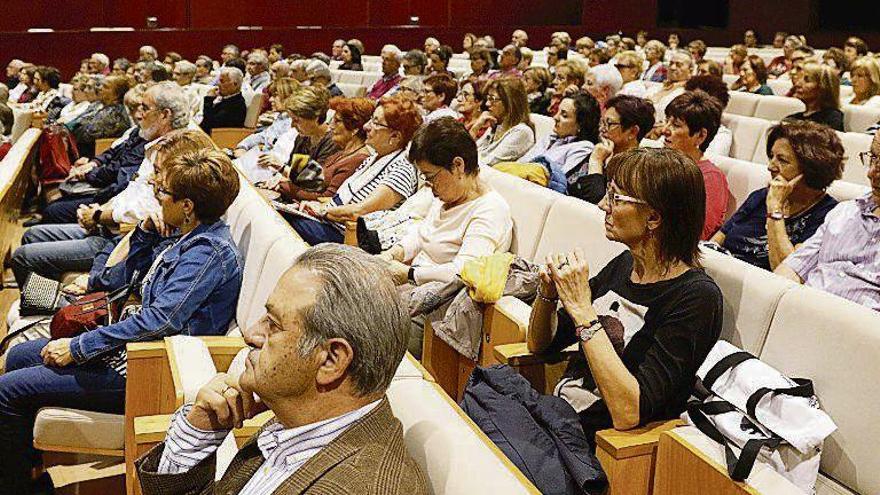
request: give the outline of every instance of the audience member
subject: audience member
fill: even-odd
[[[61,81],[61,75],[57,68],[51,67],[39,66],[34,74],[34,86],[38,91],[38,95],[24,108],[45,114],[46,121],[50,122],[54,122],[60,114],[61,111],[71,100],[60,93],[59,88]]]
[[[6,78],[5,82],[6,86],[10,89],[14,88],[18,85],[19,81],[19,75],[21,68],[25,65],[24,62],[18,59],[12,59],[8,64],[6,68]]]
[[[530,48],[526,47],[521,47],[520,51],[522,58],[520,62],[517,67],[521,71],[523,72],[532,66],[533,61],[534,57],[534,52]]]
[[[465,79],[469,82],[475,84],[484,84],[490,78],[489,74],[493,66],[491,53],[487,49],[481,48],[476,48],[469,53],[471,72]]]
[[[781,47],[783,50],[783,54],[773,59],[768,65],[768,77],[773,78],[777,78],[789,71],[792,67],[792,61],[791,59],[795,49],[802,47],[805,44],[796,36],[789,36],[785,38],[783,46]]]
[[[749,29],[744,32],[743,39],[743,44],[748,48],[752,49],[758,47],[758,38],[754,30]]]
[[[221,62],[221,66],[226,66],[230,61],[241,58],[241,51],[236,45],[232,44],[226,44],[222,49],[220,58]]]
[[[91,104],[87,94],[87,87],[91,81],[87,76],[78,75],[74,77],[71,81],[72,100],[65,106],[61,110],[55,122],[59,124],[66,124],[77,118],[85,113]]]
[[[107,78],[100,92],[100,100],[103,106],[91,113],[87,112],[68,124],[70,131],[75,138],[80,155],[87,156],[94,156],[95,141],[102,138],[117,137],[132,125],[124,104],[124,96],[130,88],[128,79],[112,76]]]
[[[843,102],[853,105],[858,105],[875,108],[880,108],[880,61],[873,57],[865,56],[856,60],[852,65],[850,69],[850,75],[853,92],[851,96],[845,98]]]
[[[426,56],[429,56],[437,50],[441,45],[438,39],[431,37],[425,39],[423,47],[424,47],[424,52]]]
[[[409,322],[406,310],[384,268],[361,251],[345,246],[316,246],[303,253],[292,268],[283,274],[267,303],[268,314],[249,333],[248,343],[252,346],[248,367],[237,381],[221,373],[200,390],[194,403],[183,406],[175,415],[166,440],[138,462],[139,475],[145,495],[165,494],[184,483],[197,492],[214,492],[220,485],[241,493],[257,486],[262,493],[322,491],[344,492],[427,495],[428,479],[407,451],[400,423],[394,416],[385,393],[405,352]],[[283,439],[276,449],[292,449],[306,453],[287,463],[274,464],[264,460],[258,449],[242,449],[219,481],[212,476],[214,455],[226,435],[243,421],[269,408],[277,420],[267,426],[247,444],[253,446],[275,437]],[[303,428],[310,430],[319,426],[324,434],[307,438],[297,434]],[[184,438],[198,438],[191,448],[183,449]],[[301,469],[302,465],[328,467],[324,469]]]
[[[772,42],[772,47],[778,49],[782,49],[787,38],[789,34],[783,31],[777,31],[774,35],[773,44]]]
[[[518,29],[513,32],[511,39],[511,43],[520,48],[527,47],[529,38],[527,34],[524,30]]]
[[[722,80],[723,76],[723,69],[721,65],[717,61],[705,59],[699,63],[697,67],[697,75],[704,76],[712,76]]]
[[[332,80],[332,74],[327,64],[319,60],[310,60],[305,68],[306,72],[307,78],[311,85],[321,86],[327,89],[331,97],[344,96],[342,91]]]
[[[404,76],[421,76],[425,74],[428,63],[428,59],[424,52],[415,49],[409,51],[403,56],[402,67]]]
[[[291,225],[308,244],[324,242],[342,242],[346,222],[353,222],[359,217],[375,211],[392,209],[416,192],[418,184],[417,171],[404,154],[410,140],[422,122],[418,107],[411,100],[395,95],[381,99],[365,129],[367,133],[366,144],[374,151],[339,188],[330,207],[318,202],[307,202],[302,205],[303,209],[323,220],[314,220],[301,217],[291,217]]]
[[[667,68],[664,64],[666,49],[664,45],[659,40],[650,40],[644,47],[644,53],[647,63],[647,68],[642,75],[642,81],[661,82],[665,82],[667,75]]]
[[[217,89],[203,98],[203,116],[200,126],[209,135],[214,128],[239,128],[243,126],[247,111],[247,107],[242,93],[243,73],[235,67],[222,67],[219,71],[219,83]]]
[[[844,45],[844,53],[849,64],[853,64],[856,60],[869,54],[869,49],[867,43],[859,37],[849,37]]]
[[[475,125],[476,130],[488,125],[489,129],[477,140],[479,162],[481,166],[492,166],[499,162],[518,161],[535,143],[534,127],[530,120],[529,108],[524,86],[519,79],[503,78],[489,82],[486,91],[486,103],[488,110],[483,113]],[[475,128],[471,129],[473,137]]]
[[[674,52],[669,61],[667,77],[662,86],[648,93],[646,97],[654,103],[655,107],[655,120],[659,123],[665,122],[665,108],[672,100],[683,93],[685,84],[692,74],[692,61],[688,53],[680,52]]]
[[[569,194],[596,205],[605,197],[607,189],[606,167],[611,158],[638,147],[640,142],[654,126],[654,112],[652,103],[645,99],[627,95],[618,95],[609,100],[599,123],[599,140],[590,154],[587,166],[587,174],[577,179],[575,183],[569,186]]]
[[[814,63],[807,63],[804,67],[802,76],[798,78],[795,87],[795,97],[802,101],[806,107],[805,111],[790,115],[785,119],[798,120],[807,120],[827,125],[835,130],[843,132],[843,113],[840,109],[839,90],[839,78],[831,68]]]
[[[0,160],[2,160],[8,153],[12,147],[11,134],[14,124],[14,115],[12,109],[0,98]]]
[[[700,266],[698,243],[703,220],[705,195],[701,173],[690,158],[672,150],[635,149],[614,157],[609,165],[609,189],[600,207],[604,210],[606,237],[628,247],[591,279],[586,254],[579,248],[569,254],[550,254],[541,268],[541,282],[532,309],[527,335],[528,349],[533,352],[558,352],[576,342],[581,348],[553,393],[567,401],[578,414],[588,439],[603,428],[628,430],[654,420],[677,418],[684,410],[694,386],[696,372],[720,335],[723,311],[721,290]]]
[[[725,60],[724,65],[724,74],[739,75],[742,64],[748,59],[748,50],[745,45],[737,44],[730,48],[728,56]]]
[[[474,43],[478,37],[473,33],[469,32],[464,35],[462,42],[462,53],[469,54],[474,47]]]
[[[835,47],[831,47],[822,54],[821,63],[833,69],[841,79],[841,84],[846,85],[850,84],[847,74],[851,69],[851,64],[842,49]]]
[[[613,66],[609,64],[602,64],[591,68],[585,73],[583,89],[595,97],[603,109],[606,102],[612,97],[616,95],[623,85],[623,81],[620,72]]]
[[[454,108],[460,115],[459,122],[461,122],[470,133],[483,112],[482,108],[485,100],[481,85],[465,81],[462,84],[454,102]],[[474,134],[480,136],[489,127],[474,130]]]
[[[341,57],[342,63],[339,67],[339,70],[345,70],[362,71],[363,69],[361,59],[362,53],[356,45],[350,43],[346,43],[343,48]]]
[[[420,106],[428,113],[424,117],[424,122],[427,123],[442,117],[451,117],[457,120],[461,115],[450,107],[457,93],[458,86],[455,80],[444,74],[436,74],[428,77],[424,80],[422,92],[420,98]]]
[[[687,91],[702,90],[717,100],[720,104],[723,112],[728,105],[730,98],[728,87],[721,79],[709,76],[694,76],[686,82],[685,89]],[[731,130],[723,124],[720,124],[716,133],[705,152],[710,154],[722,156],[729,156],[733,141],[733,134]]]
[[[191,335],[214,335],[224,332],[234,317],[242,278],[242,260],[228,227],[221,218],[238,193],[239,177],[228,157],[218,151],[203,150],[170,158],[154,187],[162,209],[162,217],[150,217],[138,226],[131,238],[125,270],[144,270],[139,294],[142,298],[141,309],[118,322],[91,330],[72,338],[30,340],[10,349],[6,361],[6,373],[0,376],[0,428],[6,441],[2,442],[4,453],[0,475],[3,485],[15,493],[30,493],[33,422],[38,410],[44,407],[73,407],[120,414],[124,411],[126,368],[125,345],[130,342],[183,333]],[[163,240],[165,230],[176,230],[179,236],[154,262],[151,258],[153,248]]]
[[[346,43],[344,39],[338,39],[333,42],[331,49],[331,59],[335,61],[342,61],[343,59],[342,54],[344,47]]]
[[[267,57],[271,65],[281,60],[284,58],[283,51],[283,45],[279,43],[275,43],[270,46]]]
[[[575,44],[576,52],[585,58],[589,59],[591,51],[595,48],[595,43],[590,37],[585,36],[578,39]]]
[[[704,59],[705,55],[707,51],[707,47],[704,41],[698,39],[691,41],[688,45],[688,50],[694,62],[695,66]],[[734,45],[734,47],[740,46],[742,45]],[[732,47],[731,51],[734,49]]]
[[[102,53],[93,53],[89,60],[89,66],[91,74],[108,76],[110,73],[110,60],[108,56]]]
[[[403,77],[400,73],[400,69],[403,55],[399,48],[394,45],[385,45],[382,49],[381,53],[382,67],[382,76],[370,89],[366,96],[371,99],[377,100],[386,94],[392,93],[396,91],[399,83]]]
[[[880,157],[880,133],[876,133],[870,149],[859,154],[872,188],[870,192],[854,200],[841,203],[828,213],[823,224],[817,229],[815,234],[802,244],[777,267],[774,272],[797,282],[823,290],[863,305],[880,312],[880,274],[877,269],[880,264],[880,253],[876,241],[880,228]]]
[[[767,80],[767,70],[763,60],[759,55],[749,55],[745,61],[740,67],[740,81],[742,82],[741,91],[762,95],[774,95],[773,90],[766,84]]]
[[[545,67],[530,67],[524,71],[522,80],[526,90],[528,99],[530,112],[545,115],[549,114],[549,107],[551,103],[551,97],[548,93],[553,78]]]
[[[211,73],[213,66],[212,61],[207,57],[201,56],[195,61],[196,69],[196,75],[194,81],[200,84],[211,85],[213,81],[213,77]]]
[[[520,49],[515,45],[511,44],[504,47],[499,55],[498,64],[498,70],[489,75],[489,79],[496,79],[502,77],[514,77],[519,78],[522,74],[518,67],[522,57]]]
[[[148,45],[144,45],[139,48],[139,54],[138,61],[147,62],[152,62],[158,60],[158,52],[154,46]]]
[[[702,90],[686,91],[671,101],[666,110],[668,118],[664,126],[663,135],[666,147],[682,152],[695,162],[703,176],[705,187],[705,219],[701,237],[704,241],[710,239],[722,225],[731,198],[725,174],[703,155],[715,135],[720,124],[722,108],[718,100]]]
[[[585,74],[583,66],[579,62],[565,60],[557,64],[553,82],[552,94],[545,115],[554,116],[558,110],[560,103],[567,93],[578,91],[580,87],[584,85],[585,81]]]
[[[465,263],[491,254],[506,252],[510,247],[513,225],[509,206],[503,197],[481,180],[476,145],[463,125],[450,118],[440,118],[420,128],[413,138],[409,153],[409,161],[416,165],[428,184],[434,197],[424,220],[411,230],[396,244],[378,256],[388,264],[390,274],[396,285],[420,285],[430,282],[450,283],[458,277]],[[415,356],[421,356],[424,322],[411,326],[408,350]]]
[[[599,123],[601,115],[600,104],[590,93],[578,92],[563,99],[554,118],[554,126],[552,134],[538,141],[519,161],[523,163],[541,163],[551,171],[558,171],[565,175],[565,183],[560,185],[565,193],[570,184],[586,173],[586,163],[594,147],[599,141]]]
[[[642,98],[646,95],[648,90],[642,79],[640,78],[644,61],[643,57],[636,52],[627,50],[622,52],[617,55],[614,65],[618,71],[622,79],[622,86],[618,94],[634,96]]]
[[[237,157],[244,155],[248,150],[257,147],[264,151],[272,150],[280,138],[291,131],[292,127],[290,118],[285,104],[288,98],[293,95],[300,86],[296,80],[291,78],[280,78],[272,82],[268,88],[269,99],[272,111],[278,113],[269,126],[242,139],[236,146],[233,154]]]
[[[246,68],[247,73],[245,82],[248,88],[248,92],[252,95],[262,93],[270,82],[271,78],[269,72],[269,59],[261,52],[257,52],[248,54]]]
[[[451,48],[447,45],[441,45],[428,55],[429,63],[429,75],[441,74],[445,74],[453,79],[457,79],[455,75],[452,71],[448,70],[448,65],[453,53]]]
[[[805,121],[777,124],[771,130],[767,140],[768,169],[771,176],[769,186],[752,192],[743,204],[711,239],[739,259],[768,270],[776,269],[787,256],[814,234],[837,203],[826,191],[827,187],[841,176],[844,164],[844,149],[839,137],[829,127]]]

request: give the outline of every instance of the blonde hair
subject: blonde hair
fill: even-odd
[[[871,82],[868,97],[880,94],[880,62],[875,58],[867,56],[863,56],[854,61],[850,70],[852,76],[858,70],[863,70]]]
[[[284,106],[288,112],[298,117],[311,120],[316,119],[323,119],[327,112],[330,98],[330,94],[328,90],[321,86],[301,86],[293,92],[293,94],[284,101]]]
[[[517,78],[499,78],[490,82],[486,91],[487,96],[489,91],[494,89],[497,93],[505,110],[505,114],[501,123],[503,128],[509,129],[521,123],[526,123],[533,131],[535,126],[531,123],[529,106],[527,96],[524,85],[521,79]]]
[[[556,64],[556,69],[557,73],[563,68],[568,70],[568,74],[566,78],[568,81],[574,80],[576,85],[579,86],[583,85],[585,81],[585,68],[579,63],[568,60],[563,60]]]
[[[840,104],[839,99],[839,92],[840,82],[839,77],[835,71],[830,67],[813,62],[809,62],[804,66],[802,78],[810,77],[817,82],[819,90],[819,107],[825,109],[830,108],[839,109]]]
[[[617,55],[617,63],[623,63],[630,64],[641,72],[642,66],[643,66],[644,58],[640,54],[636,52],[631,50],[627,50],[622,52]]]
[[[269,94],[278,98],[283,103],[300,88],[300,82],[290,77],[283,77],[273,81],[268,88]]]

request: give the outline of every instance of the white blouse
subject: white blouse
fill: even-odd
[[[535,134],[531,127],[524,123],[520,123],[511,128],[496,140],[494,140],[496,128],[487,130],[483,136],[477,141],[478,153],[478,161],[481,166],[492,166],[501,162],[518,161],[535,143]]]

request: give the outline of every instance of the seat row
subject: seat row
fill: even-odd
[[[743,116],[727,112],[722,115],[722,124],[730,129],[733,135],[730,153],[731,158],[762,164],[767,164],[769,160],[766,151],[767,136],[770,128],[778,123],[776,121],[755,117]],[[869,149],[873,138],[870,134],[852,132],[837,132],[843,144],[845,155],[845,164],[843,174],[843,180],[857,184],[868,185],[865,169],[860,160],[859,153]],[[774,98],[767,96],[760,98]]]
[[[722,338],[758,356],[787,375],[813,379],[822,406],[838,424],[838,430],[825,441],[818,494],[880,493],[880,471],[876,470],[876,443],[880,435],[880,425],[872,418],[880,403],[880,368],[875,357],[880,350],[880,314],[858,304],[790,281],[731,257],[704,250],[702,258],[703,266],[720,287],[724,297],[724,319]],[[514,222],[513,252],[526,259],[540,261],[548,254],[581,247],[588,256],[591,273],[596,273],[611,259],[624,249],[623,245],[608,241],[604,235],[604,215],[596,206],[564,196],[514,177],[484,169],[486,179],[510,204]],[[505,297],[491,309],[497,318],[486,318],[492,323],[513,319],[520,328],[527,328],[530,308],[519,300]],[[484,332],[491,333],[493,328],[484,328]]]
[[[738,115],[754,117],[770,120],[780,120],[794,113],[805,111],[804,103],[795,98],[783,96],[765,96],[736,91],[730,93],[730,100],[725,110],[728,113]],[[869,127],[880,121],[880,109],[856,105],[844,104],[841,108],[844,114],[844,129],[849,132],[863,132]]]

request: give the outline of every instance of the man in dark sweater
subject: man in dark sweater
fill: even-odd
[[[41,224],[77,223],[77,210],[80,205],[96,203],[102,204],[115,196],[125,188],[144,160],[146,140],[140,136],[140,127],[133,127],[123,136],[122,141],[91,160],[83,160],[73,168],[68,179],[86,183],[97,190],[93,192],[75,196],[65,196],[51,203],[44,209]]]
[[[247,107],[241,92],[243,74],[239,69],[232,67],[224,67],[220,69],[218,88],[204,97],[202,128],[208,135],[213,128],[243,127],[247,111]]]

